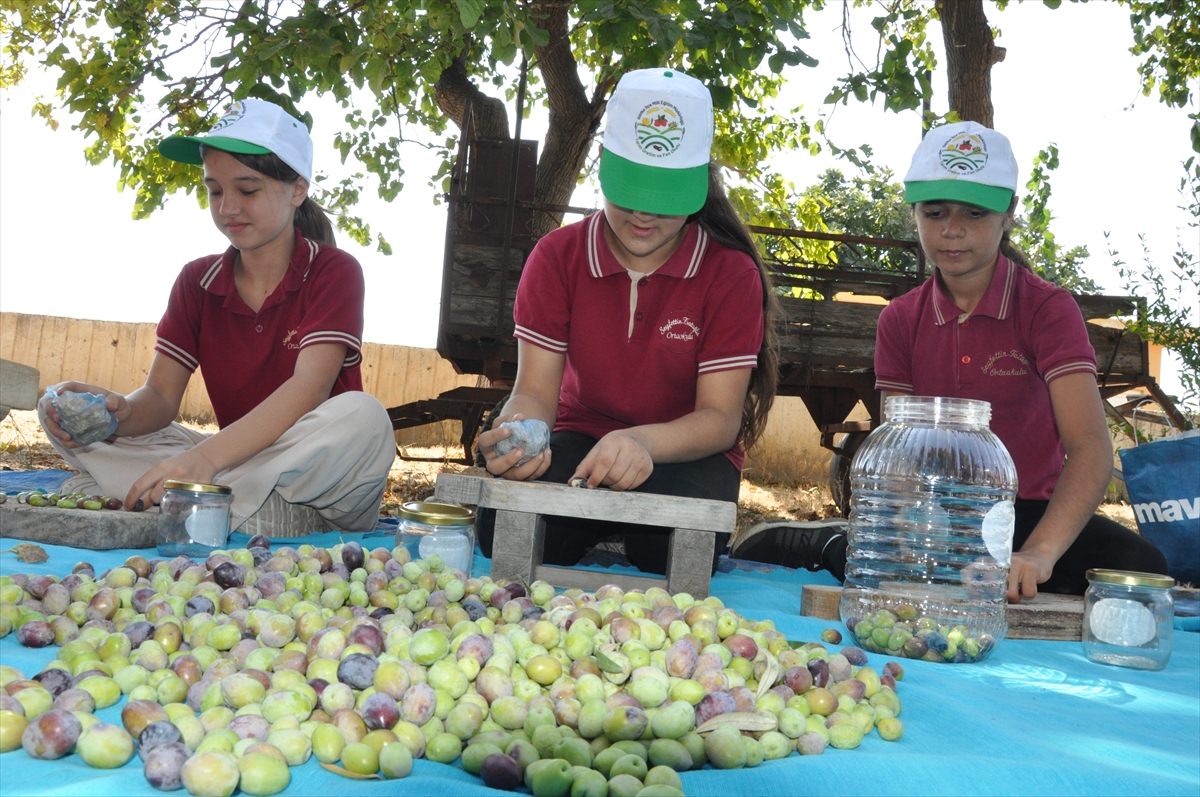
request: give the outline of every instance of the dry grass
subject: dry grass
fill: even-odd
[[[813,520],[836,516],[837,512],[826,485],[769,483],[742,479],[736,528],[738,534],[755,524],[768,519]],[[439,472],[463,472],[467,467],[456,461],[463,456],[459,446],[426,448],[406,447],[401,450],[404,456],[420,458],[428,461],[411,461],[397,458],[389,475],[388,488],[383,500],[386,514],[394,515],[401,504],[410,501],[427,499],[432,493]],[[34,411],[14,411],[0,423],[0,470],[70,469],[48,442]],[[1126,503],[1111,503],[1100,506],[1099,512],[1136,531],[1132,508]],[[202,431],[215,432],[217,427],[187,424]]]

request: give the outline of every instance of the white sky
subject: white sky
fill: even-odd
[[[1141,232],[1154,261],[1166,272],[1178,240],[1196,252],[1200,245],[1179,206],[1180,163],[1190,155],[1186,112],[1140,94],[1127,11],[1114,3],[1065,4],[1053,12],[1037,1],[986,9],[1008,57],[992,69],[996,128],[1010,137],[1025,180],[1034,155],[1052,141],[1059,146],[1061,166],[1052,176],[1054,231],[1063,245],[1087,244],[1092,254],[1085,271],[1109,293],[1125,293],[1106,251],[1105,232],[1127,263],[1142,263]],[[118,172],[112,165],[89,166],[83,158],[84,141],[63,112],[56,133],[28,115],[36,95],[52,97],[53,83],[36,70],[25,84],[0,98],[0,311],[124,321],[158,321],[175,275],[186,261],[223,250],[228,244],[193,198],[178,194],[148,220],[132,222],[133,194],[116,192]],[[359,212],[391,241],[396,254],[388,258],[339,236],[340,243],[363,263],[367,284],[365,341],[429,347],[435,346],[446,213],[427,182],[436,165],[427,150],[409,143],[403,151],[406,189],[391,205],[375,199],[372,187]],[[902,177],[921,133],[916,112],[897,115],[853,102],[837,108],[828,124],[833,140],[843,147],[870,143],[879,162]],[[816,69],[793,68],[781,110],[801,103],[810,120],[828,111],[821,102],[846,63],[839,32],[841,4],[831,2],[825,11],[806,17],[806,51],[822,62]],[[333,140],[333,122],[342,115],[332,101],[304,105],[315,117],[316,170],[341,175]],[[834,163],[829,157],[792,153],[779,158],[775,167],[801,188]],[[547,121],[541,109],[524,123],[523,138],[541,138]],[[864,57],[874,57],[873,32],[864,19],[856,43]],[[578,189],[572,204],[587,206],[598,204],[594,185]],[[934,74],[935,110],[945,111],[945,76]],[[1178,390],[1172,364],[1165,362],[1162,380],[1169,393]],[[940,29],[929,29],[940,53]]]

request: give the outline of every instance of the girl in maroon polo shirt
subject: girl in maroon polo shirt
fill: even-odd
[[[604,211],[542,238],[525,267],[513,311],[519,355],[518,376],[499,422],[522,418],[543,420],[552,430],[549,447],[524,463],[521,448],[499,456],[493,446],[510,435],[509,428],[497,428],[480,435],[479,449],[491,474],[509,479],[586,480],[588,486],[737,501],[744,450],[761,432],[775,392],[776,365],[770,320],[772,289],[746,228],[736,216],[709,161],[713,120],[710,92],[701,82],[674,70],[647,69],[625,74],[609,102],[600,169]],[[669,533],[666,529],[547,518],[543,562],[574,565],[589,547],[607,535],[623,531],[626,555],[637,568],[664,573]],[[480,546],[491,555],[491,517],[480,518]],[[714,566],[726,540],[720,539],[714,552]]]
[[[912,206],[918,237],[934,273],[922,286],[892,301],[880,316],[875,355],[876,385],[884,397],[907,394],[982,399],[992,403],[992,428],[1015,460],[1019,481],[1008,596],[1013,603],[1043,591],[1083,595],[1090,567],[1166,574],[1166,560],[1154,545],[1119,524],[1094,514],[1112,477],[1112,446],[1097,385],[1095,358],[1079,308],[1068,292],[1037,277],[1009,239],[1016,202],[1017,165],[1006,137],[971,121],[943,126],[929,132],[917,150],[905,181],[905,198]],[[772,524],[751,530],[739,544],[734,556],[831,571],[840,580],[844,577],[847,547],[843,527]]]
[[[160,501],[165,480],[223,484],[233,488],[231,528],[288,537],[331,528],[357,532],[374,529],[394,450],[391,425],[380,402],[361,392],[362,272],[355,259],[335,247],[332,227],[323,210],[307,195],[312,172],[312,143],[305,125],[271,102],[240,100],[203,136],[174,136],[159,143],[162,156],[202,167],[213,221],[232,244],[224,254],[189,262],[177,279],[158,330],[156,354],[144,386],[126,397],[97,387],[68,382],[57,388],[100,394],[119,423],[112,438],[80,447],[60,425],[61,418],[48,398],[40,402],[39,413],[51,441],[68,462],[82,472],[80,489],[124,496],[126,509],[140,510]],[[192,373],[200,366],[220,430],[208,436],[173,423]]]

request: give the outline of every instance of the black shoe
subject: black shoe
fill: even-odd
[[[835,518],[808,522],[775,520],[757,524],[739,536],[730,553],[730,557],[816,571],[823,568],[822,555],[833,541],[845,535],[848,525],[845,519]]]

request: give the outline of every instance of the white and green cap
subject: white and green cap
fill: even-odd
[[[202,165],[201,145],[233,153],[261,155],[273,154],[311,183],[313,147],[309,132],[304,123],[291,116],[281,107],[268,101],[256,99],[244,99],[233,102],[229,109],[206,134],[194,136],[172,136],[159,142],[158,150],[165,158],[193,165]]]
[[[914,154],[911,166],[904,180],[906,202],[952,201],[974,205],[1002,213],[1007,211],[1017,188],[1018,168],[1009,140],[1003,135],[975,122],[959,122],[938,127],[928,132]]]
[[[600,167],[600,184],[605,197],[618,206],[643,212],[665,215],[689,215],[699,210],[707,199],[708,169],[713,133],[713,114],[711,94],[706,86],[697,79],[673,69],[655,68],[631,71],[622,77],[608,103]]]

